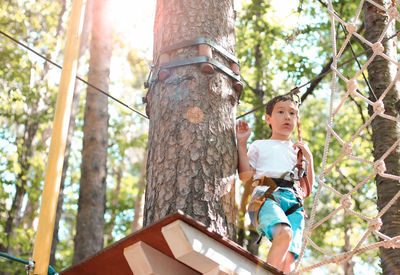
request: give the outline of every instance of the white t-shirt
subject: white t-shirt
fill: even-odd
[[[267,140],[256,140],[249,146],[248,154],[249,164],[257,171],[253,177],[255,179],[261,179],[262,176],[266,176],[272,178],[281,178],[282,175],[287,174],[283,179],[291,180],[289,173],[297,163],[297,153],[298,149],[293,149],[293,143],[289,140]],[[255,198],[258,197],[270,188],[267,186],[256,186],[253,191],[251,201]],[[297,174],[297,168],[295,172]]]
[[[263,176],[274,178],[281,178],[282,175],[293,169],[297,162],[297,153],[298,149],[293,149],[293,143],[289,140],[273,140],[270,139],[266,140],[257,140],[252,143],[249,148],[248,153],[249,164],[256,170],[254,177],[255,179],[259,179]],[[285,179],[290,180],[289,173]]]

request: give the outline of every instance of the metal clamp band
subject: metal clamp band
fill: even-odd
[[[184,66],[193,64],[204,63],[209,63],[215,66],[223,72],[234,79],[240,82],[240,75],[236,74],[230,69],[216,60],[205,56],[196,56],[198,57],[194,57],[185,59],[180,59],[174,60],[169,63],[160,66],[160,69],[167,69],[176,67],[180,66]]]
[[[166,47],[161,50],[159,55],[175,50],[187,47],[192,46],[203,44],[206,44],[212,47],[221,54],[230,60],[240,66],[239,62],[238,58],[237,58],[232,54],[227,51],[227,50],[213,42],[205,38],[196,38],[196,39],[184,41],[171,45],[170,45]]]

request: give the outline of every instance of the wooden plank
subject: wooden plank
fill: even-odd
[[[178,274],[197,275],[200,273],[191,269],[174,259],[162,253],[141,241],[125,248],[123,253],[133,273],[133,274],[148,275],[176,275]]]
[[[246,258],[212,238],[190,225],[180,220],[177,220],[163,227],[162,232],[175,258],[203,274],[223,274],[258,275],[267,275],[272,273],[260,267],[255,263]]]
[[[86,259],[79,264],[68,268],[59,273],[63,275],[92,275],[115,274],[118,269],[118,275],[132,275],[131,269],[123,253],[124,249],[140,241],[144,242],[155,249],[174,259],[174,255],[168,245],[161,231],[163,227],[176,221],[179,220],[184,222],[228,249],[245,258],[259,267],[259,269],[266,270],[272,274],[283,275],[278,270],[264,262],[236,243],[207,229],[206,226],[179,212],[171,215],[128,236],[103,249],[94,255]],[[214,272],[226,272],[218,267]],[[212,273],[215,274],[226,274],[224,273]]]

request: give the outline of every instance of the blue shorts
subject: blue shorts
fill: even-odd
[[[288,216],[285,213],[289,208],[298,203],[293,191],[289,188],[280,188],[272,193],[275,199],[276,200],[267,199],[259,211],[259,226],[264,234],[272,241],[272,234],[274,226],[281,223],[289,225],[293,232],[293,237],[289,249],[295,256],[296,260],[300,254],[302,243],[302,237],[305,223],[304,216],[303,207],[298,208],[296,211]]]

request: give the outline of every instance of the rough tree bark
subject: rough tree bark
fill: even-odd
[[[237,157],[234,134],[235,111],[239,95],[233,88],[231,79],[217,69],[212,75],[201,72],[198,65],[190,65],[171,69],[171,75],[166,80],[156,82],[152,88],[148,107],[150,116],[149,137],[149,152],[147,166],[147,182],[145,200],[144,225],[148,225],[167,215],[180,210],[206,225],[209,229],[229,238],[235,239],[235,213],[232,192],[234,188],[234,177],[237,164]],[[235,24],[233,0],[157,0],[154,31],[155,35],[153,60],[157,60],[160,51],[165,47],[183,41],[201,37],[209,39],[233,54],[235,50]],[[170,59],[187,58],[199,55],[195,45],[170,53]],[[229,67],[229,63],[215,51],[212,56]],[[156,64],[155,71],[160,64]]]
[[[372,135],[374,150],[374,157],[377,161],[400,137],[400,132],[399,123],[377,116],[372,123],[373,134]],[[379,56],[377,56],[368,68],[368,77],[375,95],[379,98],[387,87],[394,81],[397,71],[396,65]],[[364,7],[365,38],[373,43],[376,42],[388,23],[389,18],[387,14],[367,2]],[[376,180],[378,199],[378,210],[382,210],[393,197],[396,193],[400,191],[400,182],[377,175]],[[383,225],[380,231],[389,236],[395,236],[400,234],[400,200],[398,199],[382,217]],[[381,247],[380,250],[381,263],[383,274],[400,274],[400,249],[388,249]],[[399,117],[399,102],[400,96],[398,82],[396,81],[393,87],[384,99],[385,113],[395,117]],[[385,160],[387,170],[386,173],[400,175],[400,160],[399,156],[400,150],[398,146]],[[396,46],[392,39],[383,44],[385,48],[384,53],[396,61],[397,58]],[[395,33],[395,25],[393,21],[388,27],[387,33],[384,37],[389,37]],[[391,1],[375,0],[378,4],[388,7]],[[372,101],[376,101],[373,95],[369,95]]]
[[[100,250],[103,246],[104,217],[106,198],[106,167],[108,140],[108,99],[105,95],[100,94],[92,88],[88,86],[85,108],[84,124],[83,129],[84,134],[82,156],[81,174],[76,232],[74,243],[74,254],[73,265],[77,264],[89,256]],[[93,15],[92,36],[90,46],[90,58],[88,78],[89,82],[106,91],[108,90],[112,41],[112,31],[110,23],[108,19],[111,0],[98,0],[93,2]]]

